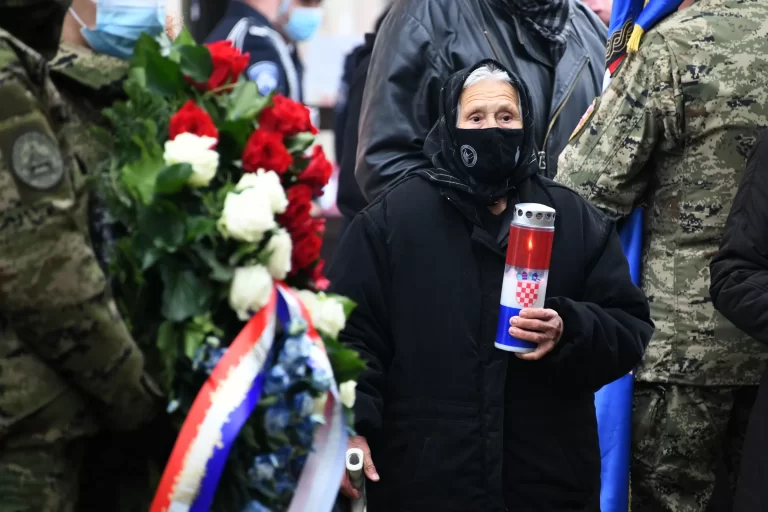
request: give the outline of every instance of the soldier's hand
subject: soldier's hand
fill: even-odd
[[[159,387],[149,375],[143,372],[136,382],[127,382],[115,403],[107,407],[103,415],[104,421],[110,429],[121,432],[134,430],[148,424],[160,414],[167,405]]]
[[[377,483],[380,479],[372,459],[370,450],[366,438],[362,436],[354,436],[349,439],[348,445],[348,449],[353,448],[358,448],[362,450],[364,459],[363,464],[363,470],[367,478]],[[360,499],[360,491],[353,487],[347,471],[345,471],[342,482],[341,489],[342,493],[349,498],[356,499]]]

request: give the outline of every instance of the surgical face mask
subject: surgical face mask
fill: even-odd
[[[81,26],[81,33],[90,46],[95,52],[126,60],[132,56],[135,45],[142,33],[154,37],[165,31],[166,9],[165,0],[96,0],[97,13],[96,18],[96,26],[92,29],[86,26],[73,9],[69,9],[71,13]]]
[[[503,184],[517,169],[521,151],[524,141],[524,134],[523,129],[490,128],[486,129],[457,129],[455,131],[455,140],[458,148],[461,161],[465,168],[467,173],[479,182],[488,185]]]
[[[288,20],[283,27],[284,31],[289,38],[294,41],[304,41],[312,38],[318,30],[322,22],[323,16],[323,12],[321,7],[295,7],[291,12]],[[280,14],[283,15],[287,13],[291,4],[291,0],[283,0],[280,10]]]

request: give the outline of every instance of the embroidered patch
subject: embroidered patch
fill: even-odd
[[[265,96],[277,89],[280,79],[279,69],[276,63],[269,61],[261,61],[249,67],[247,71],[248,78],[252,81],[256,83],[259,93]]]
[[[465,166],[469,168],[473,167],[477,162],[477,154],[475,150],[471,146],[467,145],[463,145],[460,149],[462,159]]]
[[[38,190],[48,190],[59,184],[64,174],[63,158],[55,141],[40,131],[28,131],[19,136],[13,143],[11,154],[11,170],[20,181],[31,188]]]
[[[569,141],[574,139],[584,126],[590,119],[594,112],[594,109],[596,105],[597,99],[596,97],[591,104],[580,120],[576,128],[570,136]]]

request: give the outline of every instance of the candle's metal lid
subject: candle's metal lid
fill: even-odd
[[[543,204],[533,203],[521,203],[515,205],[515,210],[512,224],[519,226],[550,229],[554,229],[556,210]]]

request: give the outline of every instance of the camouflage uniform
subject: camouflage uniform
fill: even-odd
[[[558,179],[616,219],[627,215],[636,206],[645,202],[645,238],[642,280],[657,328],[636,378],[632,480],[633,512],[673,510],[679,512],[703,510],[713,489],[715,460],[727,464],[730,455],[720,442],[728,424],[744,416],[741,408],[752,406],[741,394],[751,394],[761,375],[767,356],[764,347],[742,333],[714,309],[709,294],[709,260],[716,250],[749,153],[760,128],[768,122],[768,0],[700,0],[685,10],[672,14],[645,35],[639,52],[629,55],[596,105],[591,118],[582,126],[560,158]]]
[[[143,372],[143,359],[118,314],[89,241],[84,166],[89,156],[82,151],[82,126],[49,77],[46,59],[0,28],[0,508],[5,512],[72,511],[77,501],[78,479],[84,440],[105,425],[116,430],[132,429],[146,422],[156,411],[158,397]],[[12,27],[26,4],[41,13],[55,0],[0,0],[0,25]]]

